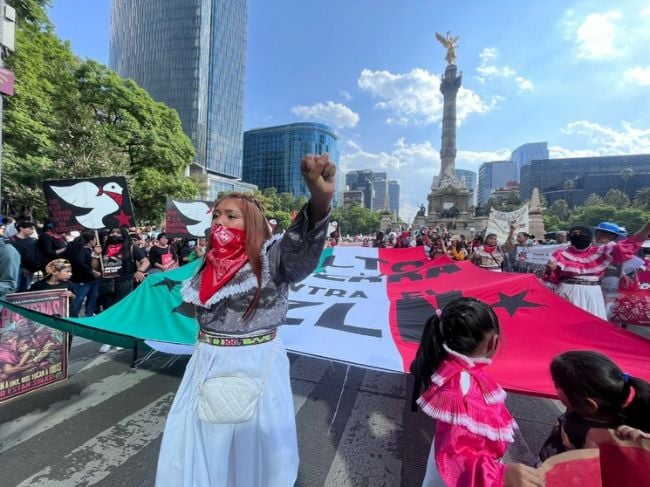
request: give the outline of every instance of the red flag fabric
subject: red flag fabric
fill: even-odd
[[[390,300],[390,327],[393,339],[403,359],[404,370],[408,370],[417,350],[423,324],[431,314],[451,300],[463,296],[473,296],[492,306],[499,318],[502,327],[499,350],[487,372],[506,390],[555,398],[556,392],[550,376],[549,367],[554,356],[569,350],[594,350],[605,354],[629,374],[650,380],[650,341],[603,320],[573,305],[549,290],[532,274],[501,273],[486,271],[467,261],[455,262],[444,256],[428,262],[421,249],[382,249],[379,255],[381,272],[387,276],[387,293]]]
[[[546,487],[602,487],[600,463],[599,454],[599,450],[595,448],[575,450],[550,457],[538,469],[544,476],[545,483]]]

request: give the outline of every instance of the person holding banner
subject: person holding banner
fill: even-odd
[[[506,253],[510,252],[514,249],[513,236],[516,226],[514,223],[510,225],[510,230],[505,243],[502,245],[497,245],[497,236],[493,233],[488,234],[485,238],[485,243],[474,250],[471,259],[473,263],[486,270],[497,272],[501,272]]]
[[[551,255],[545,270],[544,279],[556,285],[555,292],[577,306],[607,321],[607,312],[600,283],[609,264],[620,264],[632,258],[640,249],[645,239],[650,236],[650,221],[643,228],[628,238],[618,241],[610,241],[602,245],[592,244],[592,231],[590,227],[582,226],[575,226],[569,230],[569,240],[572,244],[565,248],[558,249]]]
[[[326,155],[305,155],[300,166],[304,180],[312,195],[283,236],[272,237],[261,203],[250,194],[232,193],[220,197],[215,203],[206,256],[197,274],[183,284],[183,300],[194,305],[200,328],[197,345],[187,367],[167,419],[158,462],[156,482],[157,487],[204,486],[288,487],[295,484],[298,468],[298,454],[295,418],[289,376],[289,362],[276,328],[286,320],[289,285],[305,278],[316,268],[325,242],[331,202],[335,187],[336,167]]]

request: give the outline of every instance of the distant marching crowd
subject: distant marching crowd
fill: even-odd
[[[399,233],[378,231],[374,237],[362,236],[341,241],[337,235],[330,235],[329,245],[360,245],[364,247],[387,248],[405,248],[421,246],[431,259],[446,256],[455,261],[468,260],[484,269],[495,272],[535,272],[545,285],[574,304],[604,319],[611,318],[611,311],[618,292],[619,284],[638,270],[650,270],[650,222],[632,236],[623,227],[611,222],[601,222],[597,227],[575,226],[569,230],[552,232],[552,238],[536,239],[534,235],[521,231],[515,234],[516,227],[512,225],[505,242],[499,243],[495,234],[477,235],[469,242],[463,234],[454,234],[443,226],[433,227],[422,227],[418,230],[404,231]],[[558,245],[550,255],[545,267],[524,266],[518,256],[521,249],[539,245]]]

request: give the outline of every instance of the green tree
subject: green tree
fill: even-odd
[[[331,220],[335,220],[339,222],[339,226],[342,235],[372,234],[378,230],[381,218],[379,214],[358,204],[338,208],[332,211]]]
[[[604,199],[595,193],[591,193],[588,198],[587,198],[583,204],[583,206],[587,207],[594,206],[599,206],[603,204],[604,204]]]
[[[288,228],[292,221],[292,214],[300,210],[308,201],[305,196],[295,197],[289,193],[278,193],[276,187],[271,187],[253,193],[256,198],[260,201],[263,206],[267,218],[276,220],[279,228],[284,229]]]
[[[57,38],[45,14],[46,1],[26,0],[15,3],[21,19],[16,34],[17,49],[7,60],[7,65],[16,72],[15,96],[7,99],[5,113],[3,195],[15,208],[26,207],[33,209],[37,217],[43,217],[45,213],[41,182],[48,179],[119,175],[127,176],[137,219],[141,221],[156,221],[163,215],[166,197],[195,198],[203,187],[183,174],[194,158],[194,150],[190,140],[184,133],[177,112],[153,100],[148,93],[131,80],[123,79],[106,67],[93,61],[82,62],[73,55],[69,45]]]
[[[58,114],[61,107],[66,105],[62,100],[72,89],[76,61],[67,44],[60,41],[54,34],[42,7],[46,2],[24,1],[14,3],[17,10],[19,27],[16,31],[16,51],[6,59],[6,65],[16,73],[15,96],[5,98],[3,145],[3,197],[10,202],[16,211],[20,208],[29,208],[40,216],[44,216],[44,204],[40,181],[58,176],[54,162],[58,148],[56,137]]]
[[[41,28],[47,28],[51,27],[46,11],[46,8],[50,6],[51,2],[50,0],[11,0],[10,3],[16,11],[17,20],[19,25],[24,22],[28,24],[35,25]]]
[[[628,207],[616,211],[613,216],[613,221],[622,226],[631,234],[642,228],[650,219],[650,211],[644,210],[640,208],[632,207]]]
[[[635,206],[639,207],[646,210],[650,210],[650,187],[646,187],[639,189],[636,193],[634,201]]]
[[[608,205],[601,205],[599,206],[577,208],[571,215],[569,221],[570,225],[582,225],[595,226],[604,221],[612,221],[618,208]]]
[[[501,210],[503,205],[502,205],[501,201],[497,198],[493,197],[489,198],[485,205],[485,208],[487,208],[489,213],[489,210],[493,208],[496,210]]]
[[[625,208],[630,206],[630,201],[626,194],[619,190],[615,189],[610,189],[606,194],[603,199],[605,204],[618,208]]]
[[[569,211],[569,206],[567,202],[562,199],[557,199],[546,211],[547,214],[556,216],[561,220],[559,221],[564,221],[568,220],[570,212]]]
[[[546,231],[559,230],[564,229],[568,226],[566,221],[562,220],[556,215],[545,213],[543,215],[544,227]]]
[[[620,176],[623,181],[623,192],[626,196],[627,194],[627,187],[628,181],[632,178],[634,174],[634,170],[631,168],[625,168],[620,171]]]

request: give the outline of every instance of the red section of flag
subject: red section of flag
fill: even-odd
[[[490,375],[507,390],[551,397],[556,395],[549,373],[550,362],[555,355],[568,350],[595,350],[607,355],[629,374],[650,380],[650,341],[600,319],[572,305],[546,288],[531,274],[498,273],[482,270],[468,261],[458,262],[443,257],[428,262],[420,249],[403,250],[383,249],[379,253],[381,273],[387,275],[387,294],[390,301],[390,325],[394,340],[404,362],[404,370],[408,371],[417,349],[422,329],[428,317],[450,300],[462,296],[475,297],[491,305],[499,318],[502,330],[499,350],[489,370]]]
[[[650,449],[644,449],[642,445],[632,446],[624,446],[616,444],[603,444],[599,445],[600,453],[600,464],[603,487],[628,487],[646,485],[650,485],[650,469],[647,468],[650,464]]]

